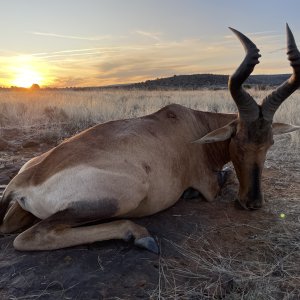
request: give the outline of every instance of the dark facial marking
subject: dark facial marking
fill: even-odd
[[[249,140],[257,144],[262,144],[266,142],[270,137],[272,131],[271,122],[266,120],[262,118],[260,118],[251,124],[250,124],[248,128],[248,136]]]
[[[260,182],[261,178],[259,166],[256,164],[255,163],[251,172],[251,182],[250,189],[248,193],[248,197],[251,199],[255,200],[260,198],[261,194]]]

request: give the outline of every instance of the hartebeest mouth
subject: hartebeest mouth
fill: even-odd
[[[284,100],[300,86],[300,55],[291,31],[287,25],[288,55],[293,71],[292,76],[259,104],[244,90],[242,85],[252,72],[260,56],[259,51],[254,43],[239,31],[231,28],[245,48],[246,56],[241,64],[229,79],[229,89],[238,109],[238,114],[227,114],[196,111],[179,105],[169,105],[150,115],[128,120],[120,120],[97,125],[67,140],[53,149],[27,162],[7,187],[0,202],[0,232],[9,233],[30,226],[38,220],[36,224],[20,234],[14,241],[14,247],[19,250],[50,250],[110,239],[134,239],[135,245],[159,253],[158,245],[145,228],[127,219],[151,215],[172,206],[189,187],[200,192],[209,201],[214,199],[226,177],[222,168],[227,162],[232,161],[239,181],[238,201],[245,209],[259,209],[264,202],[261,184],[262,172],[267,151],[273,143],[273,135],[290,132],[300,128],[289,124],[273,123],[274,114]]]

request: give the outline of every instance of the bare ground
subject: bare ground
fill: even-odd
[[[120,241],[100,242],[56,251],[32,252],[19,252],[14,250],[12,243],[16,235],[0,235],[0,299],[167,299],[300,299],[300,169],[298,149],[286,147],[286,140],[282,140],[272,151],[266,163],[263,181],[265,195],[268,202],[264,208],[258,211],[246,211],[237,209],[234,204],[237,183],[234,175],[229,179],[216,201],[209,204],[202,199],[181,200],[172,208],[153,216],[137,220],[138,223],[145,225],[158,240],[161,248],[160,256],[138,249],[131,244]],[[21,130],[12,128],[2,130],[0,144],[0,185],[4,186],[13,177],[24,162],[54,146],[52,142],[38,140],[33,130]]]

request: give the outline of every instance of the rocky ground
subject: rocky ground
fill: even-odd
[[[156,215],[136,221],[146,226],[157,239],[161,248],[160,256],[137,248],[133,244],[120,241],[101,242],[55,251],[33,252],[19,252],[13,249],[12,242],[16,235],[0,235],[0,299],[175,299],[300,299],[300,179],[299,155],[295,149],[287,147],[285,151],[273,150],[266,164],[263,181],[266,198],[268,202],[264,208],[258,211],[246,211],[237,209],[234,204],[237,183],[235,177],[231,177],[215,202],[207,203],[200,198],[187,200],[182,199],[173,207]],[[32,130],[2,129],[0,143],[0,190],[9,182],[24,162],[54,146],[51,141],[40,141]],[[278,147],[285,147],[283,141]]]

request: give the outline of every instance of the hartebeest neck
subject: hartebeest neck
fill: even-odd
[[[237,114],[214,113],[197,111],[195,114],[199,125],[199,131],[202,136],[212,131],[222,127],[237,119]],[[219,170],[223,166],[230,161],[229,147],[230,139],[225,141],[212,143],[202,145],[205,154],[207,159],[210,163],[212,169]]]
[[[207,159],[210,162],[212,170],[218,171],[218,170],[222,169],[222,167],[232,159],[230,159],[229,150],[229,144],[230,140],[226,141],[203,145]]]

